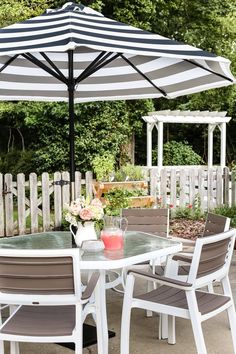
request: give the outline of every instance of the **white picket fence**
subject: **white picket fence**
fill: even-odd
[[[209,169],[205,168],[163,168],[159,173],[157,169],[152,169],[150,173],[150,183],[151,195],[158,199],[161,198],[161,205],[166,206],[170,205],[174,208],[178,206],[183,207],[189,205],[193,205],[198,200],[200,208],[204,211],[211,210],[222,205],[231,206],[236,205],[236,187],[235,174],[230,172],[229,168],[214,167]]]
[[[11,236],[15,234],[24,234],[30,232],[35,233],[43,230],[58,229],[61,227],[64,205],[70,201],[70,178],[68,172],[57,172],[51,177],[47,172],[38,177],[35,173],[31,173],[27,182],[23,174],[18,174],[15,182],[11,174],[0,175],[0,236]],[[92,172],[87,172],[83,180],[80,172],[76,172],[75,177],[75,197],[81,196],[83,187],[85,195],[92,195]]]
[[[47,172],[38,177],[34,172],[29,175],[29,180],[26,181],[24,174],[18,174],[15,181],[11,174],[0,175],[0,237],[21,234],[32,233],[54,229],[60,229],[63,218],[63,211],[65,203],[69,203],[70,199],[70,195],[69,172],[57,172],[50,176]],[[192,168],[194,169],[163,168],[160,173],[154,169],[150,171],[150,177],[148,178],[150,185],[150,193],[156,200],[161,197],[161,206],[173,205],[173,207],[194,204],[194,199],[199,198],[202,210],[210,210],[222,205],[236,205],[236,187],[235,176],[230,174],[229,168],[214,168],[207,170]],[[75,181],[75,197],[85,194],[92,196],[92,185],[93,179],[91,171],[86,173],[83,179],[80,172],[76,172]]]

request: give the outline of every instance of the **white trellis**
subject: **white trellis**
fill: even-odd
[[[210,169],[213,165],[213,132],[216,127],[220,128],[221,138],[220,161],[220,167],[225,167],[226,161],[226,124],[230,121],[231,117],[226,117],[227,112],[207,111],[176,111],[166,110],[164,111],[151,112],[146,116],[142,116],[143,120],[147,123],[147,167],[152,167],[152,132],[154,127],[156,128],[158,133],[157,137],[158,153],[157,165],[160,170],[163,166],[163,123],[173,123],[196,124],[208,124],[208,166]]]

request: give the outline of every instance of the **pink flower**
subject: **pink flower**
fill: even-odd
[[[82,209],[79,213],[79,215],[82,220],[90,220],[94,218],[94,213],[92,212],[93,211],[87,208]]]
[[[91,203],[92,206],[96,206],[102,208],[102,206],[103,206],[101,201],[97,198],[96,198],[92,200]]]
[[[173,208],[175,206],[173,204],[169,204],[169,208]]]
[[[188,206],[189,209],[192,209],[192,205],[190,203]]]

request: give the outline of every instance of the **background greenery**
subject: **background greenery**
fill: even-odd
[[[232,118],[227,131],[227,163],[231,165],[235,158],[236,134],[236,85],[226,88],[216,89],[171,100],[160,99],[133,101],[101,102],[76,105],[76,168],[83,171],[91,168],[91,162],[96,155],[101,155],[108,151],[114,155],[117,164],[122,164],[129,161],[131,154],[131,141],[135,132],[135,164],[146,164],[146,128],[140,117],[149,111],[165,109],[211,110],[227,111]],[[225,1],[217,0],[116,0],[84,0],[83,4],[102,12],[106,16],[198,47],[228,58],[232,61],[231,71],[236,75],[236,0]],[[69,164],[68,137],[68,109],[66,104],[62,103],[16,102],[0,102],[0,172],[27,173],[34,171],[40,173],[44,171],[51,172],[68,169]],[[47,8],[61,6],[66,1],[38,0],[2,0],[0,6],[0,27],[41,14]],[[173,140],[180,142],[186,141],[202,159],[206,159],[207,125],[184,125],[166,125],[164,137],[166,143]],[[215,162],[219,162],[219,135],[215,135]],[[180,147],[172,144],[171,151],[178,151]],[[174,160],[168,160],[168,164],[174,164]]]

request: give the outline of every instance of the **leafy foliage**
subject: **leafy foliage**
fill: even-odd
[[[91,162],[97,154],[101,155],[108,150],[115,156],[116,161],[130,161],[130,156],[124,156],[123,146],[129,143],[133,130],[136,136],[136,164],[145,163],[145,126],[140,117],[150,111],[164,109],[217,110],[225,110],[232,117],[227,134],[228,161],[235,159],[236,137],[234,133],[236,126],[236,86],[218,89],[183,97],[170,101],[163,99],[120,102],[100,102],[76,105],[76,168],[83,171],[91,168]],[[235,21],[236,7],[236,0],[225,1],[215,0],[197,0],[193,1],[185,0],[121,0],[117,1],[109,0],[84,0],[83,5],[92,7],[98,11],[102,11],[104,15],[122,22],[184,42],[229,58],[232,62],[232,71],[236,74],[236,25]],[[0,107],[0,147],[1,155],[10,159],[14,150],[20,150],[33,151],[31,166],[27,165],[33,171],[40,173],[44,171],[52,172],[56,170],[68,169],[69,164],[68,131],[68,109],[66,104],[60,103],[51,103],[1,102]],[[2,0],[0,6],[0,26],[5,26],[41,14],[47,8],[56,8],[61,6],[66,2],[62,0]],[[166,141],[188,141],[202,158],[206,158],[206,131],[198,126],[180,126],[169,131]],[[216,141],[214,155],[217,163],[219,156],[219,135],[216,135]],[[8,166],[10,172],[14,170],[14,164],[9,161]],[[26,167],[22,164],[20,172],[24,172]]]
[[[236,227],[236,206],[234,206],[230,207],[225,205],[223,206],[222,206],[215,208],[213,212],[217,214],[225,216],[231,218],[231,227]]]
[[[31,150],[23,151],[17,150],[13,150],[6,154],[0,155],[0,169],[1,173],[5,174],[10,172],[11,171],[12,175],[15,176],[23,171],[26,176],[27,176],[32,172],[34,172],[34,169],[32,167],[33,151]]]
[[[0,9],[0,27],[4,27],[11,24],[15,22],[19,22],[32,17],[39,15],[44,12],[44,10],[50,6],[54,1],[42,0],[1,0]]]
[[[113,188],[108,192],[104,194],[104,198],[106,203],[105,214],[113,216],[120,216],[121,209],[126,208],[129,206],[129,198],[131,195],[130,191],[124,188]]]
[[[107,152],[102,155],[103,156],[97,155],[95,156],[92,162],[93,169],[96,175],[97,180],[100,181],[109,181],[114,170],[115,163],[115,159],[113,155],[111,153]]]
[[[171,141],[166,143],[163,146],[163,164],[168,166],[175,165],[199,165],[203,163],[202,159],[192,148],[186,141],[183,142]],[[153,163],[156,163],[157,159],[157,151],[153,151]]]
[[[144,179],[144,177],[142,169],[140,166],[136,166],[131,164],[127,164],[123,166],[118,170],[116,171],[115,176],[115,180],[118,181],[123,181],[127,180],[136,181],[140,181]]]

